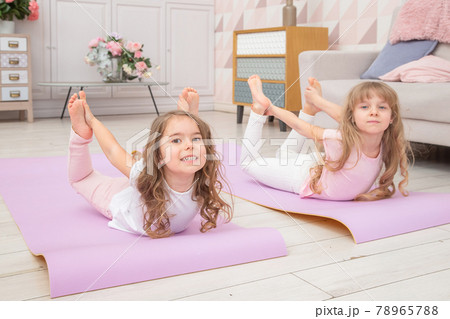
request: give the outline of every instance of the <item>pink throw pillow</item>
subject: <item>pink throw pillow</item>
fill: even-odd
[[[429,83],[440,82],[450,82],[450,61],[432,55],[428,55],[418,60],[402,65],[387,73],[378,78],[385,81],[417,82]]]
[[[436,40],[443,43],[450,43],[450,1],[446,0],[408,0],[402,7],[396,19],[391,31],[389,39],[390,43],[393,44],[403,41],[416,40]]]

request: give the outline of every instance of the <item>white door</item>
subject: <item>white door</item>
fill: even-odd
[[[106,38],[106,34],[115,31],[111,29],[111,0],[56,0],[51,2],[51,8],[52,70],[52,81],[64,82],[65,81],[85,81],[96,82],[101,81],[101,77],[97,72],[95,66],[90,66],[84,62],[84,58],[88,51],[88,44],[91,39],[102,36]],[[111,97],[111,90],[108,86],[104,88],[89,88],[89,97]],[[67,94],[67,88],[53,88],[52,98],[64,98]]]
[[[176,99],[184,87],[189,86],[197,89],[200,95],[212,95],[214,92],[214,20],[214,6],[206,5],[170,3],[170,1],[167,5],[167,72],[168,87],[170,95]]]
[[[166,66],[164,53],[165,49],[165,9],[164,2],[160,0],[114,0],[112,10],[112,26],[125,40],[125,46],[128,41],[143,43],[143,56],[149,57],[152,64],[151,71],[152,75],[150,79],[143,79],[144,81],[157,82],[165,82],[165,70]],[[113,92],[113,97],[148,97],[150,100],[149,90],[145,87],[116,87]],[[165,96],[166,86],[152,86],[152,91],[155,96]],[[155,67],[160,66],[158,71]]]

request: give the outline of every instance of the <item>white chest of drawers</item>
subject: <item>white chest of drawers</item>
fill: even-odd
[[[21,34],[0,34],[0,111],[19,110],[21,119],[25,117],[24,111],[27,111],[27,121],[32,123],[33,119],[32,98],[30,41],[29,35]]]

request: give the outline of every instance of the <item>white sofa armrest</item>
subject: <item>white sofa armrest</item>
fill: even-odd
[[[346,79],[358,79],[362,73],[366,71],[378,55],[380,51],[359,51],[355,52],[347,51],[339,51],[335,50],[321,51],[316,50],[312,51],[305,51],[300,53],[298,58],[299,62],[300,87],[305,89],[308,85],[307,81],[308,77],[316,77],[319,81],[323,80]],[[302,103],[304,102],[302,89]]]

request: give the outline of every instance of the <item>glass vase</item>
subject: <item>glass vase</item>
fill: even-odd
[[[119,57],[112,57],[111,60],[111,71],[108,75],[107,80],[109,82],[122,82],[122,69],[120,61],[122,59]]]

